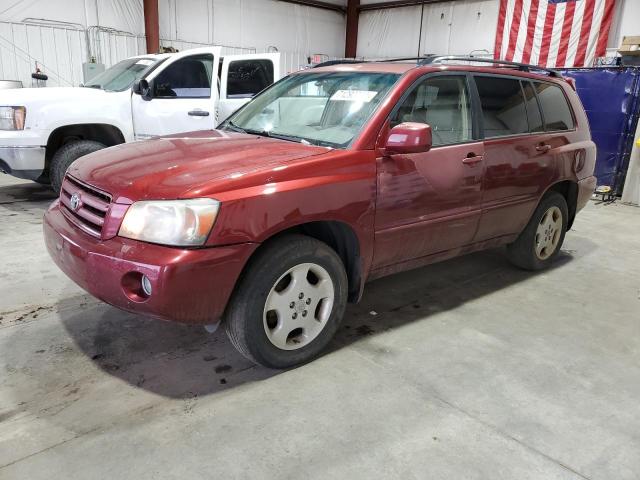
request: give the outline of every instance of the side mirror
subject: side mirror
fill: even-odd
[[[429,124],[408,122],[399,124],[391,129],[387,138],[385,149],[388,154],[404,154],[426,152],[430,150],[432,146],[432,130]]]
[[[133,93],[140,95],[145,100],[151,100],[152,96],[152,87],[146,79],[142,79],[134,82],[132,89]]]

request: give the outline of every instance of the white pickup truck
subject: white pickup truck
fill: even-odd
[[[220,47],[206,47],[176,53],[139,56],[122,61],[95,77],[83,87],[53,88],[26,88],[0,91],[0,171],[22,178],[49,184],[58,192],[67,168],[79,157],[106,147],[160,135],[211,129],[260,91],[280,78],[280,53],[272,53],[222,56]]]

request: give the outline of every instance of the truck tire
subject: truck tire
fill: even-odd
[[[51,185],[56,194],[59,194],[63,180],[67,170],[75,160],[83,156],[107,147],[100,142],[89,140],[76,140],[67,143],[60,147],[55,153],[52,158],[50,170],[50,175]]]
[[[348,281],[343,263],[334,250],[319,240],[301,235],[285,235],[265,245],[249,263],[227,310],[224,322],[230,340],[240,353],[253,362],[269,368],[282,369],[308,362],[320,354],[333,337],[343,317],[347,301]]]
[[[544,195],[526,227],[515,241],[507,246],[507,252],[509,260],[512,264],[522,269],[534,271],[546,268],[552,263],[558,254],[565,238],[568,222],[568,208],[564,196],[557,192],[553,191]]]

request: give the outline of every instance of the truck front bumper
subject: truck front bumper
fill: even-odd
[[[45,165],[45,148],[40,146],[0,146],[0,170],[13,176],[24,179],[35,180],[42,175]]]

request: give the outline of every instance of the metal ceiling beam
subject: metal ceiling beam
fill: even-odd
[[[286,3],[290,3],[298,5],[307,6],[323,9],[335,11],[344,14],[346,13],[346,8],[340,5],[335,4],[319,0],[278,0]]]
[[[451,0],[391,0],[382,2],[361,5],[359,8],[360,11],[367,11],[396,8],[412,6],[416,6],[440,3],[448,2]]]

